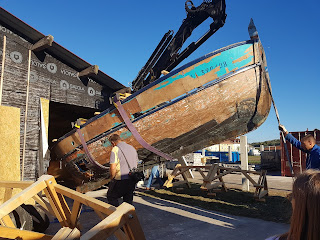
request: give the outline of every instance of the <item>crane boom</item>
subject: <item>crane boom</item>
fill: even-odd
[[[135,92],[159,78],[163,70],[170,72],[173,69],[193,52],[211,36],[220,28],[224,25],[227,14],[225,12],[226,7],[225,0],[206,0],[199,6],[196,8],[191,0],[187,0],[185,3],[185,7],[187,15],[174,37],[173,35],[173,31],[169,31],[165,34],[144,66],[139,72],[136,78],[132,82],[132,90]],[[182,51],[181,50],[184,43],[191,35],[193,30],[195,29],[208,18],[212,18],[214,22],[210,24],[210,29],[199,39],[195,42],[192,43]]]

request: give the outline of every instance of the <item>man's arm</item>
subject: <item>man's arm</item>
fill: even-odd
[[[306,152],[301,146],[301,142],[294,137],[293,135],[288,132],[284,126],[280,124],[279,126],[279,130],[282,131],[286,139],[287,140],[294,146],[299,149],[305,152]]]
[[[110,179],[114,179],[116,174],[116,165],[117,164],[113,163],[111,164],[110,165]]]
[[[303,151],[305,151],[301,146],[301,142],[294,137],[294,136],[289,133],[288,133],[285,138],[294,146],[299,149]]]
[[[117,167],[116,158],[117,158],[116,155],[116,150],[114,147],[111,152],[110,159],[110,178],[111,180],[115,178],[116,174],[116,165]]]

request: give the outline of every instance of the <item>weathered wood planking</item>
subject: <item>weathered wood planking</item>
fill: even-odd
[[[42,51],[37,53],[32,53],[31,62],[30,87],[29,93],[26,140],[25,163],[25,179],[34,180],[38,177],[40,126],[40,98],[44,98],[56,102],[88,107],[98,109],[105,100],[101,93],[104,87],[87,77],[77,78],[77,71],[71,68],[57,59]],[[20,125],[21,133],[21,149],[23,148],[24,122],[26,107],[27,68],[28,64],[28,51],[33,45],[6,27],[0,25],[0,53],[2,57],[3,41],[3,37],[7,36],[6,55],[4,67],[4,75],[2,97],[2,105],[17,107],[21,109]]]
[[[256,103],[255,101],[257,90],[255,75],[255,70],[252,69],[238,75],[234,81],[228,80],[210,88],[204,90],[187,98],[149,115],[134,123],[135,127],[148,143],[153,144],[157,143],[164,139],[171,142],[171,144],[166,144],[160,148],[166,152],[170,152],[174,149],[169,148],[170,145],[174,144],[176,148],[184,147],[188,147],[188,144],[196,144],[202,137],[195,142],[195,136],[191,137],[193,130],[195,135],[204,135],[209,133],[213,130],[218,135],[210,137],[210,142],[213,144],[229,138],[237,131],[237,135],[241,135],[243,130],[247,129],[247,125],[254,113]],[[109,152],[111,148],[106,136],[88,145],[89,149],[95,156],[97,160],[105,163],[109,156],[104,154]],[[261,97],[261,106],[264,106],[261,110],[259,109],[253,121],[256,126],[263,120],[268,113],[269,109],[265,106],[265,102],[270,107],[269,99],[267,94]],[[142,147],[139,145],[125,127],[116,131],[129,143],[134,145],[138,150]],[[236,114],[232,122],[218,127]],[[225,108],[215,102],[221,102],[229,107]],[[69,160],[74,159],[74,154],[65,158]],[[202,126],[211,122],[212,126],[208,125],[204,130]],[[200,133],[196,132],[197,127],[201,129]],[[83,151],[77,151],[76,154],[83,154]],[[71,138],[77,139],[77,135],[71,136]],[[185,134],[188,134],[180,139],[176,139]],[[242,82],[242,84],[234,84],[238,81]],[[266,90],[266,85],[261,86]],[[170,151],[166,151],[168,147]]]
[[[134,97],[123,103],[127,112],[134,120],[133,114],[138,113],[144,113],[162,103],[176,98],[203,85],[240,68],[252,65],[254,61],[253,44],[246,42],[225,51],[218,51],[218,53],[213,53],[212,56],[207,57],[195,64],[188,67],[181,67],[182,70],[175,74],[170,74],[156,82],[150,87]],[[106,112],[93,119],[87,125],[82,128],[85,140],[89,140],[104,132],[117,126],[122,123],[122,119],[119,115],[117,110],[115,109],[110,112]],[[81,144],[77,134],[72,135],[67,137],[60,142],[54,151],[56,152],[58,157],[61,157]]]
[[[232,67],[228,64],[218,65],[219,72],[215,67],[200,68],[201,64],[197,63],[195,67],[189,66],[173,76],[169,74],[170,81],[165,77],[162,83],[158,83],[123,102],[124,107],[134,122],[134,125],[143,138],[149,143],[163,151],[172,154],[177,157],[236,136],[244,134],[260,126],[265,120],[270,110],[271,100],[266,83],[268,76],[265,72],[262,56],[263,50],[260,42],[247,42],[241,44],[241,56],[237,58],[230,54],[226,54],[230,59],[223,58],[236,65]],[[119,134],[124,140],[138,149],[140,159],[146,159],[150,153],[138,143],[126,127],[119,126],[122,120],[116,109],[105,112],[91,120],[81,128],[88,145],[89,150],[97,161],[103,164],[108,163],[111,145],[106,137],[115,132]],[[60,140],[53,150],[57,153],[58,157],[63,159],[67,167],[71,166],[68,162],[85,158],[84,152],[80,149],[73,151],[80,143],[77,133],[71,133]],[[200,82],[190,83],[191,74],[186,71],[192,71],[198,67],[194,74],[196,79],[201,79],[201,85],[221,77],[228,76],[223,80],[196,90],[171,103],[165,101],[170,97],[173,99],[194,88],[200,87]],[[164,101],[166,106],[155,108],[151,113],[145,113],[143,109],[150,108],[152,100],[158,104]],[[148,101],[152,95],[150,91],[156,90],[160,90],[164,94],[160,94]],[[143,115],[135,120],[133,114],[140,110]],[[206,66],[211,60],[205,59],[200,61]],[[204,69],[212,69],[212,72],[204,70],[204,76],[200,75]],[[185,77],[179,79],[179,83],[175,79],[180,75]],[[219,57],[223,54],[219,53],[210,58]],[[183,90],[177,90],[178,86],[183,86]],[[241,67],[247,67],[247,69],[238,71]],[[226,51],[233,49],[227,46]],[[252,65],[258,63],[263,65]],[[222,71],[221,76],[217,74]],[[240,46],[235,44],[235,48]]]

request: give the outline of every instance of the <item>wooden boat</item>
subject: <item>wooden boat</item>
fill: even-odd
[[[158,79],[122,101],[122,105],[136,129],[147,143],[160,150],[177,158],[186,154],[223,141],[249,132],[260,126],[266,119],[270,109],[271,101],[269,79],[265,55],[260,39],[256,36],[249,40],[231,45],[208,54],[181,67]],[[108,139],[111,134],[118,133],[121,139],[132,145],[138,150],[139,158],[145,162],[154,158],[154,154],[142,147],[125,125],[116,107],[111,107],[100,114],[90,119],[80,127],[88,149],[95,161],[107,167],[112,146]],[[57,160],[62,161],[62,165],[73,177],[77,185],[90,181],[108,177],[108,170],[101,171],[89,162],[76,129],[59,138],[52,150]],[[92,172],[95,173],[92,180]]]

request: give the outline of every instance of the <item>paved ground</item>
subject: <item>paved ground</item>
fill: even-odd
[[[283,224],[265,221],[257,219],[235,216],[201,209],[201,208],[189,206],[165,200],[143,196],[136,191],[134,202],[138,216],[143,228],[146,238],[150,240],[156,239],[159,240],[165,239],[186,240],[201,240],[216,239],[223,240],[244,239],[249,240],[264,239],[270,236],[285,232],[290,228],[287,224]],[[275,176],[267,176],[270,189],[291,190],[292,179],[290,178]],[[97,222],[95,213],[90,210],[85,208],[80,220],[85,229],[89,228]],[[224,178],[227,184],[234,185],[241,185],[241,175],[235,174],[231,174]],[[87,193],[89,195],[97,198],[103,201],[106,201],[105,195],[108,190],[104,189]],[[52,223],[47,233],[51,234],[56,232],[59,227],[59,223]],[[199,181],[199,174],[195,173],[196,178],[192,181]]]
[[[201,240],[215,239],[226,240],[247,239],[245,240],[264,239],[273,235],[288,231],[288,225],[275,223],[256,219],[234,216],[206,210],[196,207],[189,206],[169,201],[136,195],[134,205],[145,233],[147,239],[157,239],[194,240],[194,239]]]

